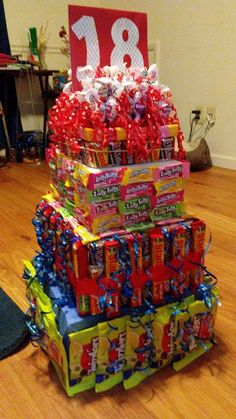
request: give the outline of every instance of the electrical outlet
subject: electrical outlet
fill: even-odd
[[[200,111],[199,120],[198,118],[197,124],[203,124],[205,120],[207,115],[210,115],[215,116],[216,114],[216,108],[211,106],[207,106],[199,105],[195,107],[195,109]]]
[[[206,114],[208,114],[214,116],[216,115],[216,108],[214,107],[207,106],[206,109]]]
[[[204,121],[206,116],[206,108],[202,105],[197,105],[195,108],[195,109],[200,111],[199,120],[198,118],[197,124],[203,124]]]

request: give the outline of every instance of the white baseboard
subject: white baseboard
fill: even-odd
[[[211,154],[212,161],[214,166],[217,166],[225,168],[232,169],[236,170],[236,157],[224,156],[216,154],[212,153],[214,154]]]

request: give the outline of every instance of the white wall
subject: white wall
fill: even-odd
[[[234,134],[236,130],[236,120],[234,116],[235,102],[234,96],[236,88],[236,56],[235,51],[236,27],[235,23],[236,15],[235,0],[129,0],[88,0],[39,0],[4,0],[9,34],[13,52],[23,51],[27,44],[27,29],[31,26],[36,26],[39,30],[41,25],[47,26],[46,38],[47,42],[46,62],[50,68],[54,67],[62,69],[66,67],[67,61],[60,53],[61,42],[57,33],[61,25],[68,27],[67,20],[67,3],[75,4],[141,11],[148,13],[148,38],[151,46],[153,59],[160,64],[161,80],[172,88],[174,99],[186,137],[189,131],[189,113],[195,106],[200,104],[216,107],[216,125],[209,133],[207,137],[214,163],[222,166],[236,168],[236,148],[234,144]]]
[[[236,15],[236,0],[160,0],[158,9],[161,16],[160,30],[158,34],[161,46],[161,79],[172,88],[177,108],[186,134],[189,130],[189,111],[199,104],[216,107],[216,124],[207,137],[213,159],[216,165],[232,168],[236,169],[236,149],[235,144],[236,120],[235,116],[236,94],[236,27],[235,23]]]

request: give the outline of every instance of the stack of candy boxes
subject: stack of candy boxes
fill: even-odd
[[[55,108],[53,114],[53,143],[47,153],[51,174],[50,191],[38,205],[33,223],[41,250],[30,263],[25,261],[24,277],[27,284],[27,295],[30,302],[28,325],[33,337],[47,352],[68,394],[72,395],[94,387],[97,392],[106,390],[123,381],[125,389],[133,387],[156,371],[171,363],[177,371],[211,348],[214,342],[214,324],[218,300],[218,292],[208,275],[204,277],[204,266],[206,226],[203,221],[186,214],[184,200],[184,180],[189,174],[189,162],[175,158],[184,156],[180,143],[177,139],[179,135],[179,124],[159,125],[159,151],[154,153],[147,141],[149,152],[139,161],[142,155],[137,147],[132,151],[128,143],[128,129],[115,127],[116,140],[105,144],[95,142],[91,147],[84,144],[97,140],[96,128],[78,126],[75,139],[70,131],[66,140],[56,123]],[[94,150],[96,143],[99,151],[95,156]],[[100,126],[99,130],[104,133],[106,128]],[[71,96],[67,96],[67,102],[72,101]],[[61,98],[66,103],[65,95]]]

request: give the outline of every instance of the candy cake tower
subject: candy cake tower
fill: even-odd
[[[190,175],[182,144],[183,138],[170,90],[158,82],[156,65],[147,69],[125,69],[121,71],[116,67],[105,67],[94,70],[89,66],[79,69],[80,90],[74,93],[67,88],[50,112],[51,145],[46,154],[51,174],[50,191],[38,205],[33,222],[41,250],[31,262],[25,262],[24,278],[27,284],[27,296],[30,303],[28,325],[33,337],[47,352],[68,394],[71,395],[94,387],[97,392],[107,390],[122,381],[126,389],[133,387],[146,377],[171,363],[177,371],[211,348],[214,341],[214,324],[218,300],[217,291],[209,276],[204,275],[204,266],[206,225],[203,221],[186,214],[184,198],[184,179]]]

